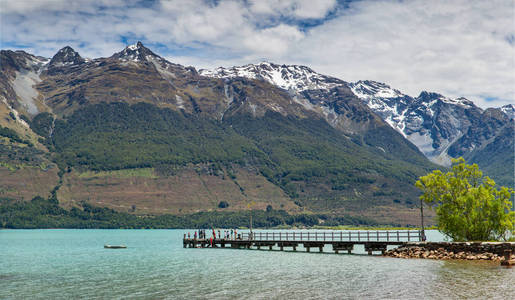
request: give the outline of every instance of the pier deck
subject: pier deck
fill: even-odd
[[[335,253],[342,251],[352,252],[355,244],[362,244],[370,256],[374,250],[384,253],[389,245],[403,245],[410,242],[422,241],[423,233],[417,230],[387,231],[351,231],[309,232],[270,232],[262,231],[241,233],[235,238],[213,238],[212,243],[210,238],[204,239],[187,238],[184,235],[183,244],[184,248],[203,248],[207,247],[220,248],[229,248],[260,249],[267,246],[270,251],[275,247],[282,251],[286,248],[290,248],[295,252],[300,245],[308,252],[313,248],[317,248],[321,253],[326,245],[330,245]]]

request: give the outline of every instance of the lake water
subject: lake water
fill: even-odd
[[[204,298],[225,299],[241,298],[284,299],[308,298],[341,299],[353,298],[374,299],[382,298],[393,299],[403,298],[410,299],[433,298],[439,299],[472,298],[514,299],[515,291],[515,268],[509,269],[490,262],[442,261],[415,259],[400,259],[365,255],[362,248],[356,249],[357,255],[293,252],[285,251],[218,249],[183,249],[182,238],[186,230],[0,230],[0,299],[29,299],[33,298],[64,299],[86,298],[99,299],[111,298],[168,299]],[[103,249],[105,243],[128,245],[127,249]],[[429,240],[441,240],[442,236],[433,231],[428,233]]]

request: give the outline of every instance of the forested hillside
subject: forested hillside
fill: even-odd
[[[67,212],[85,211],[85,204],[131,215],[189,215],[202,212],[211,213],[219,212],[234,213],[251,210],[264,210],[271,207],[289,214],[316,214],[337,220],[339,216],[370,220],[377,223],[416,224],[418,216],[415,210],[418,194],[413,184],[418,177],[437,167],[426,159],[418,149],[399,134],[354,96],[347,86],[338,86],[325,90],[316,87],[294,94],[263,80],[237,77],[224,79],[202,76],[193,68],[170,63],[139,43],[110,57],[86,60],[69,47],[62,48],[50,61],[23,52],[1,51],[7,63],[1,66],[7,75],[3,83],[10,87],[21,71],[31,78],[37,78],[37,84],[28,87],[36,97],[21,99],[32,106],[30,111],[25,109],[16,93],[6,94],[7,111],[11,112],[8,128],[1,131],[6,142],[2,144],[15,150],[4,159],[4,191],[0,196],[13,209],[12,202],[33,199],[38,186],[41,196],[52,198],[62,210],[59,215],[70,217]],[[33,163],[16,164],[19,156]],[[23,194],[23,186],[33,186],[32,192]]]

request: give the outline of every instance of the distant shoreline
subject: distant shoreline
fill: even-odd
[[[278,226],[274,227],[254,227],[253,230],[333,230],[338,231],[353,230],[373,231],[378,230],[422,230],[418,227],[394,227],[382,226],[378,227],[368,226],[361,227],[357,226],[315,226],[309,227],[287,226]],[[188,230],[209,229],[212,227],[200,228],[191,228],[187,227],[181,228],[115,228],[75,228],[71,227],[39,228],[4,228],[0,227],[0,230],[64,230],[68,229],[89,230],[93,229],[98,230]],[[242,226],[236,227],[219,227],[215,226],[214,229],[223,228],[227,229],[230,228],[234,228],[240,230],[250,230],[250,228]],[[437,227],[431,227],[429,228],[425,228],[425,230],[437,230]]]

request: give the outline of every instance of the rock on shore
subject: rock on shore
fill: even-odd
[[[480,260],[505,261],[504,252],[506,250],[512,251],[511,260],[515,259],[515,243],[496,243],[492,242],[478,243],[460,243],[443,242],[439,243],[427,242],[422,242],[420,243],[410,243],[388,251],[384,255],[386,256],[402,258],[416,258],[431,259],[448,260],[452,259],[471,260]]]

